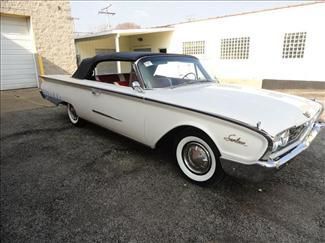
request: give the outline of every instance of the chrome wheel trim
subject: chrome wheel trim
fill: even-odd
[[[197,142],[188,142],[183,148],[182,154],[183,160],[188,169],[192,171],[194,173],[200,175],[206,174],[209,170],[211,166],[211,157],[209,151],[201,144]]]
[[[183,173],[192,180],[199,182],[203,182],[209,180],[214,174],[216,170],[216,158],[212,149],[204,140],[198,137],[192,136],[188,136],[180,140],[177,146],[176,151],[176,156],[178,164]],[[210,156],[211,166],[210,166],[208,171],[204,174],[199,174],[195,173],[188,168],[184,160],[183,159],[183,150],[185,145],[192,142],[196,142],[202,145],[208,152]]]
[[[70,121],[74,124],[75,124],[79,121],[79,117],[76,112],[74,108],[71,104],[68,104],[67,111],[68,109],[68,114]]]

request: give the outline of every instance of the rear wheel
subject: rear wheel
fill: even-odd
[[[219,154],[218,150],[212,140],[204,133],[197,130],[187,129],[180,133],[176,140],[175,145],[176,158],[179,166],[184,175],[190,179],[198,183],[217,182],[221,181],[224,177],[224,173],[221,167],[219,160]]]
[[[78,116],[76,111],[74,107],[70,104],[68,104],[67,107],[68,116],[71,123],[76,126],[80,126],[84,124],[84,120],[83,120]]]

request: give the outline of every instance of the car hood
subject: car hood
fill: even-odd
[[[193,84],[186,86],[170,89],[158,89],[146,91],[146,98],[174,105],[199,111],[223,117],[241,122],[251,126],[256,126],[258,122],[262,122],[260,128],[272,136],[274,136],[288,128],[301,125],[311,119],[322,108],[319,103],[303,98],[272,91],[260,89],[255,89],[231,85],[209,84]],[[305,116],[306,112],[310,115]]]

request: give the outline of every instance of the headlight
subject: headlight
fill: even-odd
[[[277,151],[279,148],[280,147],[285,147],[287,144],[289,140],[290,133],[289,130],[286,130],[286,131],[276,136],[273,142],[273,146],[272,151],[273,152]]]

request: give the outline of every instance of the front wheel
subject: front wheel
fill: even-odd
[[[70,104],[68,104],[67,107],[68,116],[71,123],[76,126],[80,126],[84,124],[84,120],[83,120],[78,116],[76,111],[74,107]]]
[[[190,179],[198,183],[214,182],[218,182],[222,180],[224,176],[224,173],[221,167],[219,160],[219,154],[218,150],[213,142],[207,135],[202,132],[194,130],[184,130],[178,137],[175,142],[176,158],[179,166],[183,173]]]

